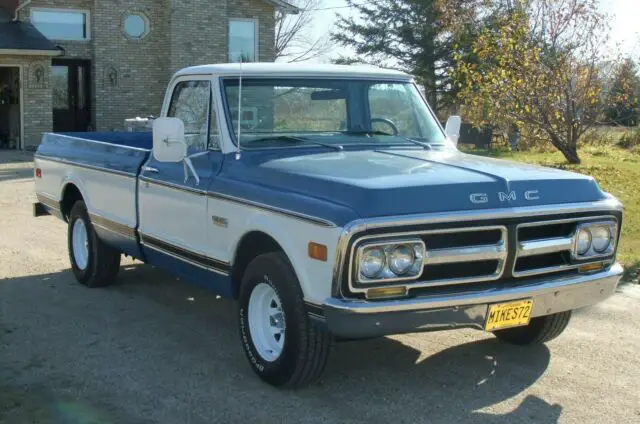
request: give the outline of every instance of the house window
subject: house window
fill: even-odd
[[[257,58],[257,22],[254,20],[240,19],[232,19],[229,23],[229,58],[230,62],[254,62]]]
[[[89,40],[89,12],[61,9],[31,9],[31,22],[40,32],[48,38],[54,40]]]
[[[125,16],[123,23],[123,27],[125,35],[130,38],[135,39],[140,39],[144,37],[148,33],[149,29],[149,22],[147,18],[143,15],[138,13],[133,13]]]

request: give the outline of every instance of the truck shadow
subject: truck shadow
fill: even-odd
[[[137,263],[123,266],[117,285],[104,289],[90,290],[77,286],[69,270],[58,273],[0,280],[0,299],[5,299],[7,316],[15,315],[4,335],[0,319],[0,344],[6,345],[8,358],[13,351],[19,358],[0,366],[5,372],[0,391],[19,393],[39,378],[54,392],[63,392],[73,385],[80,394],[72,400],[64,399],[70,410],[84,410],[106,418],[103,422],[118,422],[117,417],[131,416],[131,411],[124,411],[118,396],[133,396],[142,414],[136,422],[184,422],[188,414],[190,422],[412,422],[446,423],[465,422],[502,423],[525,422],[556,423],[563,408],[534,395],[526,395],[510,413],[498,414],[481,410],[518,396],[541,377],[549,365],[550,353],[546,347],[520,348],[501,344],[479,332],[467,332],[461,345],[448,346],[444,337],[432,338],[429,334],[409,337],[421,347],[417,349],[395,338],[336,343],[321,382],[306,389],[294,391],[275,389],[261,382],[250,369],[239,344],[234,303],[198,287],[178,281],[158,269]],[[37,405],[41,414],[61,414],[53,405],[61,400],[47,391],[28,401]],[[39,321],[49,323],[48,331],[57,334],[59,346],[35,336]],[[111,381],[111,365],[119,364],[121,375]],[[157,405],[154,395],[172,400],[167,406]],[[93,382],[83,367],[90,367],[90,374],[108,376]],[[36,359],[20,356],[24,350],[37,353]],[[145,391],[128,391],[131,383]],[[0,423],[4,405],[0,401]]]

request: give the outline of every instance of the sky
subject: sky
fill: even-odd
[[[611,17],[611,40],[607,48],[618,49],[625,55],[640,59],[640,0],[600,0],[600,10]],[[323,8],[334,8],[332,9],[314,12],[312,34],[317,37],[326,35],[330,27],[329,23],[334,21],[336,13],[348,15],[353,13],[351,9],[345,8],[346,4],[345,0],[324,0]],[[341,54],[350,54],[349,50],[336,46],[327,57],[316,58],[311,62],[329,62],[332,57],[336,57]]]

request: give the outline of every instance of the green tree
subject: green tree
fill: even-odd
[[[511,122],[530,127],[533,132],[545,134],[548,140],[561,152],[570,163],[580,163],[577,148],[580,137],[595,125],[604,108],[598,66],[602,59],[600,48],[606,35],[606,21],[599,12],[597,0],[514,0],[510,6],[502,9],[490,25],[483,28],[473,43],[474,61],[469,61],[465,56],[457,55],[454,77],[459,87],[459,98],[464,105],[465,118],[477,125],[491,124],[497,122]]]
[[[640,92],[640,79],[636,65],[632,60],[627,58],[619,64],[614,73],[608,94],[608,105],[606,111],[606,115],[607,121],[618,125],[629,126],[634,126],[638,124],[638,96]]]
[[[427,97],[432,107],[436,109],[449,106],[455,98],[456,86],[451,83],[450,74],[453,63],[454,44],[459,53],[471,42],[464,42],[463,33],[470,40],[468,25],[462,22],[473,22],[469,15],[475,10],[473,5],[486,0],[381,0],[374,2],[364,2],[347,0],[349,7],[357,12],[357,18],[349,17],[339,17],[331,36],[332,40],[341,45],[352,48],[356,52],[356,57],[341,57],[337,63],[366,63],[403,70],[415,76],[418,83],[424,86]]]

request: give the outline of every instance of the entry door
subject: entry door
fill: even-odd
[[[89,62],[80,60],[53,60],[51,81],[53,100],[53,132],[78,132],[87,131],[90,123],[90,98],[89,94],[90,83]]]
[[[213,266],[206,256],[208,248],[207,237],[207,227],[210,222],[207,218],[207,189],[222,165],[222,153],[211,149],[209,124],[210,120],[211,87],[210,80],[189,78],[178,80],[174,88],[167,115],[181,119],[185,127],[185,136],[188,146],[188,154],[197,156],[192,158],[193,165],[199,177],[198,184],[189,169],[186,175],[183,163],[164,163],[156,161],[152,155],[143,168],[139,188],[139,201],[140,231],[145,248],[145,254],[150,258],[152,253],[148,249],[175,257],[205,268]]]

